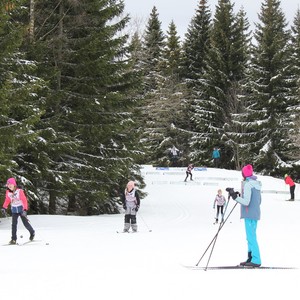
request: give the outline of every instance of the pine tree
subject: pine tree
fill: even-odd
[[[186,141],[185,150],[188,162],[190,159],[195,162],[201,161],[199,156],[201,151],[198,147],[197,141],[204,138],[205,134],[202,129],[202,126],[198,127],[198,123],[197,118],[199,110],[202,110],[198,101],[203,92],[203,88],[201,84],[202,79],[205,72],[208,55],[210,49],[211,13],[208,7],[208,1],[204,0],[200,0],[194,17],[192,19],[187,32],[183,46],[183,60],[181,71],[181,75],[184,89],[186,90],[186,94],[184,104],[184,116],[185,122],[182,126],[183,133],[185,131]]]
[[[40,107],[41,114],[33,114],[39,118],[31,128],[35,138],[26,143],[26,145],[22,145],[22,156],[18,155],[14,158],[17,163],[16,172],[22,171],[22,175],[27,186],[25,186],[29,196],[31,212],[42,213],[56,213],[56,196],[62,197],[66,195],[66,188],[71,170],[64,162],[62,157],[65,155],[71,156],[70,146],[74,147],[75,142],[70,142],[70,138],[62,130],[57,127],[57,121],[59,113],[59,106],[57,101],[52,105],[54,94],[52,89],[53,85],[51,78],[54,72],[51,64],[49,44],[45,45],[41,42],[39,33],[41,33],[38,20],[39,5],[43,4],[32,0],[21,3],[12,11],[14,24],[20,24],[24,27],[22,43],[19,48],[19,53],[22,53],[28,65],[30,64],[31,68],[30,73],[27,67],[26,77],[33,78],[39,86],[39,90],[35,90],[35,105]],[[24,73],[24,70],[19,70],[19,74]],[[50,81],[50,87],[45,83]],[[47,6],[45,6],[45,12],[47,12]]]
[[[224,132],[224,124],[229,123],[231,119],[231,114],[234,110],[238,95],[240,91],[240,82],[244,77],[245,67],[247,60],[246,50],[249,43],[245,37],[245,33],[247,26],[243,14],[235,15],[233,12],[233,6],[229,0],[219,0],[215,13],[213,25],[211,31],[210,49],[206,59],[203,77],[200,82],[201,88],[198,97],[193,104],[194,111],[192,118],[194,123],[195,131],[192,141],[193,152],[191,154],[195,160],[199,160],[208,165],[211,159],[211,151],[214,146],[221,147],[223,160],[227,167],[232,167],[230,158],[233,154],[225,148],[222,139]]]
[[[247,137],[244,131],[243,125],[245,108],[244,98],[248,91],[247,88],[249,68],[251,68],[249,63],[250,57],[250,33],[248,32],[249,24],[245,13],[242,8],[237,15],[236,31],[237,33],[235,41],[233,43],[233,48],[236,52],[232,56],[237,60],[235,76],[236,83],[233,83],[233,85],[230,108],[230,118],[227,123],[224,124],[224,129],[223,140],[230,157],[233,162],[233,168],[240,169],[244,165],[248,154],[244,147],[247,143]]]
[[[52,167],[38,184],[48,195],[50,212],[56,212],[57,202],[65,200],[68,212],[81,214],[110,213],[118,211],[119,192],[123,190],[127,180],[137,178],[142,186],[143,182],[138,173],[138,167],[135,163],[135,159],[139,154],[139,149],[135,148],[137,138],[133,130],[135,121],[132,114],[135,103],[130,91],[135,84],[136,77],[127,58],[127,36],[120,33],[128,21],[128,17],[119,18],[124,9],[123,3],[113,0],[81,2],[69,0],[61,1],[40,1],[36,4],[35,11],[34,46],[30,54],[40,63],[40,71],[50,83],[50,90],[47,99],[47,108],[44,116],[44,126],[49,126],[47,145],[52,148],[45,153],[46,161],[52,162]]]
[[[290,162],[297,162],[300,158],[300,153],[299,149],[300,143],[300,133],[299,129],[300,121],[300,117],[299,113],[297,113],[300,109],[300,53],[300,10],[298,9],[295,15],[294,20],[292,27],[291,46],[291,53],[289,63],[292,69],[292,78],[291,82],[292,88],[292,96],[293,100],[287,110],[290,114],[290,119],[286,125],[289,126],[289,136],[291,136],[293,143],[293,147],[290,148],[288,152],[288,157]],[[297,170],[295,163],[292,169]]]
[[[143,47],[143,52],[144,60],[143,58],[144,81],[144,89],[145,93],[155,91],[158,87],[159,83],[158,83],[162,66],[162,54],[165,44],[165,36],[161,28],[161,23],[159,20],[159,15],[156,7],[154,6],[150,14],[147,26],[144,34]]]
[[[256,40],[254,47],[249,86],[250,93],[247,97],[246,111],[248,120],[247,131],[256,132],[248,141],[248,159],[254,163],[257,170],[267,173],[273,172],[278,168],[287,162],[287,153],[292,144],[288,133],[288,129],[286,125],[289,121],[290,113],[286,110],[292,105],[291,88],[291,69],[288,62],[289,52],[288,42],[290,37],[290,33],[286,28],[287,24],[284,14],[281,9],[279,0],[265,0],[262,4],[259,20],[254,36]]]
[[[155,5],[152,10],[146,27],[142,44],[142,48],[143,58],[141,62],[142,70],[143,94],[143,100],[140,105],[142,116],[142,135],[141,140],[144,145],[146,154],[144,163],[151,163],[155,164],[159,160],[164,149],[165,134],[164,121],[162,118],[162,106],[164,103],[164,99],[160,93],[164,78],[163,71],[163,53],[165,45],[165,36],[162,30],[158,12]]]
[[[185,88],[180,79],[180,70],[182,63],[182,49],[180,43],[180,39],[178,35],[175,23],[172,21],[170,22],[166,37],[166,45],[162,54],[162,74],[163,78],[160,82],[159,91],[160,98],[155,101],[160,106],[160,113],[157,118],[156,123],[162,123],[161,128],[164,129],[163,133],[164,139],[161,144],[158,162],[160,164],[170,163],[170,148],[174,145],[182,151],[185,150],[187,142],[186,133],[181,130],[185,125],[187,118],[184,117],[186,113],[184,100],[186,96]],[[179,162],[177,162],[177,166],[183,163],[181,157]]]
[[[30,183],[30,172],[37,171],[33,162],[27,160],[28,156],[27,149],[39,140],[39,134],[36,130],[36,126],[39,122],[44,110],[44,100],[42,96],[46,86],[45,82],[40,78],[36,76],[36,71],[37,67],[35,62],[28,59],[24,51],[23,46],[27,36],[27,25],[20,21],[21,17],[26,11],[26,7],[22,5],[24,3],[12,1],[6,3],[5,10],[1,10],[0,35],[2,55],[0,63],[1,83],[1,106],[0,110],[1,122],[1,128],[0,132],[2,143],[0,152],[3,156],[1,160],[3,171],[0,176],[4,180],[8,176],[15,176],[19,185],[26,187],[27,193],[33,202],[36,197],[35,190]],[[29,167],[30,171],[26,171],[25,164]]]
[[[211,13],[208,7],[208,0],[200,0],[199,4],[194,17],[189,25],[187,33],[185,37],[183,48],[183,65],[181,74],[183,78],[187,80],[188,85],[191,89],[198,85],[199,85],[199,81],[202,77],[206,64],[206,60],[210,46]]]

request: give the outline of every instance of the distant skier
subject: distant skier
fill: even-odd
[[[137,232],[137,224],[136,215],[138,210],[140,206],[140,198],[138,193],[136,189],[135,188],[135,184],[133,181],[129,181],[127,184],[126,188],[123,195],[122,194],[122,199],[123,207],[125,211],[124,224],[124,228],[123,232],[129,232],[130,227],[131,227],[133,232]]]
[[[227,188],[226,191],[230,194],[231,198],[241,204],[241,218],[244,219],[246,235],[248,247],[248,257],[246,261],[239,264],[242,266],[257,267],[261,267],[261,260],[259,248],[257,240],[256,232],[258,220],[260,220],[261,191],[261,183],[258,181],[256,176],[253,176],[253,169],[252,165],[248,164],[242,168],[242,173],[244,180],[242,183],[242,196],[237,192],[234,191],[233,188]]]
[[[15,178],[8,178],[6,186],[7,187],[5,200],[3,205],[2,212],[5,216],[9,203],[11,205],[12,219],[12,233],[11,240],[9,244],[13,245],[17,243],[17,228],[18,218],[20,217],[25,227],[30,233],[29,240],[34,240],[35,232],[30,223],[27,217],[28,203],[26,196],[23,190],[17,187],[17,184]]]
[[[173,144],[173,146],[170,150],[170,156],[172,164],[172,166],[176,167],[175,166],[177,165],[177,161],[179,157],[179,153],[180,153],[179,149],[177,149]]]
[[[215,146],[212,153],[212,157],[214,162],[214,167],[217,168],[219,167],[220,163],[220,153],[218,148],[216,147]]]
[[[215,223],[218,223],[219,217],[220,212],[221,214],[221,224],[224,220],[224,208],[226,205],[226,201],[225,197],[222,195],[222,191],[223,190],[219,189],[214,201],[214,202],[213,206],[214,210],[217,203],[217,210],[215,220],[216,220]]]
[[[190,175],[190,180],[193,181],[192,176],[192,170],[194,169],[194,165],[193,164],[189,164],[186,170],[186,177],[184,181],[185,181],[185,183]]]
[[[287,183],[290,187],[290,195],[292,197],[288,200],[286,201],[294,201],[295,196],[294,194],[296,185],[295,184],[291,177],[287,174],[285,174],[284,178],[286,185]]]

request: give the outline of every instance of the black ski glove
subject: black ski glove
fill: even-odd
[[[7,209],[3,208],[2,207],[1,212],[3,215],[4,216],[6,216],[6,210]]]
[[[138,212],[139,208],[138,204],[135,208],[135,211]]]
[[[126,204],[123,204],[123,209],[126,210],[127,208]]]
[[[230,197],[234,200],[236,200],[237,197],[241,195],[240,194],[239,192],[235,192],[233,188],[226,188],[226,190],[229,194]]]

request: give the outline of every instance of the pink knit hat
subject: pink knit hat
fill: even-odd
[[[11,184],[15,185],[13,186],[17,186],[17,184],[15,178],[9,178],[7,181],[6,185]]]
[[[251,177],[253,174],[253,169],[252,165],[249,164],[245,166],[242,168],[242,173],[243,177]]]

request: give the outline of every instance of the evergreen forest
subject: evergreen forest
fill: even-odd
[[[296,11],[292,25],[287,22],[280,0],[261,0],[258,23],[252,31],[245,10],[234,11],[234,0],[219,0],[213,15],[209,8],[208,0],[199,0],[184,37],[179,37],[175,22],[170,22],[167,32],[163,32],[158,9],[154,6],[141,33],[140,27],[129,33],[128,28],[132,21],[131,16],[124,13],[126,4],[121,0],[1,0],[0,18],[0,183],[4,199],[7,178],[15,177],[19,186],[25,189],[30,205],[30,212],[37,214],[65,214],[88,215],[120,213],[120,196],[129,180],[135,180],[143,198],[144,181],[140,174],[140,165],[147,164],[162,167],[185,167],[190,163],[199,166],[213,167],[212,150],[216,146],[221,152],[221,168],[240,170],[245,164],[252,163],[256,172],[281,178],[288,172],[296,181],[300,178],[300,10]],[[174,146],[180,151],[178,160],[172,161],[169,150]]]

